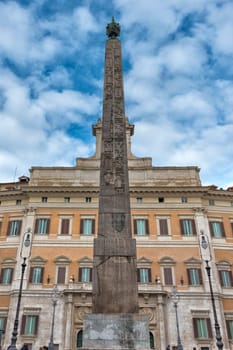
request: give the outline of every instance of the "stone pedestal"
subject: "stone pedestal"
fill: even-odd
[[[149,337],[149,323],[146,315],[132,314],[86,314],[84,321],[83,344],[83,350],[91,350],[104,349],[108,350],[112,349],[117,350],[117,349],[126,350],[150,350]]]

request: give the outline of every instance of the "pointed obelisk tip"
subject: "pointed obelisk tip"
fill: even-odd
[[[116,23],[114,19],[114,17],[112,17],[112,22],[108,24],[107,24],[106,28],[106,32],[107,36],[111,39],[112,37],[113,39],[119,36],[120,34],[120,27],[119,23]]]

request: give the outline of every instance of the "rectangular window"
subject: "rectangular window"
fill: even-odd
[[[181,219],[180,222],[181,231],[182,235],[187,236],[191,236],[196,235],[196,231],[195,222],[193,219]]]
[[[57,276],[57,284],[65,284],[66,271],[66,267],[58,267]]]
[[[167,236],[169,234],[168,229],[168,224],[167,219],[159,219],[159,225],[160,235],[165,236]]]
[[[193,321],[194,333],[194,337],[196,338],[207,339],[212,338],[212,332],[210,320],[209,318],[194,318]]]
[[[5,334],[6,327],[7,317],[0,316],[0,330],[2,330]]]
[[[21,203],[22,203],[20,199],[17,199],[16,201],[16,205],[21,205]]]
[[[144,236],[149,234],[148,220],[146,219],[135,219],[134,222],[134,234],[138,235],[139,236]]]
[[[92,202],[92,198],[90,197],[86,197],[85,199],[86,203],[91,203]]]
[[[11,268],[4,268],[1,270],[0,283],[3,284],[11,284],[13,275],[13,269]]]
[[[226,320],[227,329],[228,337],[229,339],[233,340],[233,320]]]
[[[220,270],[219,273],[220,282],[222,287],[232,287],[233,285],[233,283],[232,272],[227,270]]]
[[[93,219],[81,219],[80,222],[80,233],[86,235],[90,235],[95,233],[95,220]]]
[[[42,283],[43,279],[43,275],[44,269],[43,267],[31,267],[30,271],[29,282],[32,283]]]
[[[210,198],[209,203],[210,206],[214,206],[215,204],[215,202],[212,198],[211,200]]]
[[[10,222],[9,220],[8,226],[7,235],[12,236],[16,236],[20,234],[22,221],[20,220],[11,220]]]
[[[136,271],[138,271],[138,282],[143,283],[147,283],[151,282],[151,269],[147,268],[140,268]]]
[[[226,237],[225,236],[225,232],[223,222],[219,221],[210,221],[209,223],[211,235],[216,238]]]
[[[38,234],[47,234],[49,233],[50,221],[49,219],[45,218],[39,218],[41,219],[36,219],[35,228],[35,233]]]
[[[143,201],[142,197],[137,197],[136,199],[137,203],[142,203]]]
[[[79,282],[82,282],[87,283],[92,281],[92,268],[88,268],[84,267],[85,268],[79,268]]]
[[[181,203],[188,203],[188,198],[186,197],[181,197]]]
[[[38,315],[23,315],[22,322],[22,324],[21,333],[28,336],[34,336],[37,334],[38,324],[38,319],[39,319]]]
[[[191,269],[187,269],[189,285],[201,285],[202,283],[202,278],[201,269],[195,268],[189,268]]]
[[[61,230],[60,234],[63,235],[68,235],[69,233],[70,219],[62,219],[61,222]]]
[[[164,276],[164,284],[167,285],[173,285],[173,279],[172,272],[172,268],[168,267],[167,268],[165,267],[163,268]]]
[[[42,197],[41,199],[42,203],[47,203],[48,199],[47,197]]]
[[[66,203],[70,203],[70,197],[64,197],[64,202]]]

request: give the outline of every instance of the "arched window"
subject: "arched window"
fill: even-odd
[[[77,334],[77,349],[82,348],[83,338],[83,330],[80,330]]]
[[[152,332],[149,332],[150,344],[150,349],[154,349],[155,348],[154,343],[154,336]]]

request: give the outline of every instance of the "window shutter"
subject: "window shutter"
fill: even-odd
[[[149,235],[149,223],[148,219],[145,219],[145,225],[146,235]]]
[[[191,278],[190,269],[187,269],[188,283],[190,286],[192,283]]]
[[[84,222],[83,219],[80,219],[80,234],[84,234],[83,233]]]
[[[230,281],[231,281],[231,285],[233,288],[233,280],[232,271],[229,271]]]
[[[231,222],[231,229],[233,235],[233,222]]]
[[[199,283],[202,284],[203,284],[202,273],[201,269],[199,267],[198,271],[199,279]]]
[[[214,236],[213,227],[213,226],[212,222],[209,222],[209,226],[211,235],[213,237]]]
[[[140,282],[140,269],[138,267],[137,272],[137,281]]]
[[[33,273],[34,269],[32,266],[30,269],[29,280],[29,282],[32,283]]]
[[[39,219],[36,219],[35,226],[35,232],[33,233],[38,233],[39,221]]]
[[[93,269],[91,267],[90,269],[90,282],[92,282],[92,273]]]
[[[47,225],[46,230],[46,234],[49,234],[50,232],[50,219],[47,219]]]
[[[150,283],[152,281],[151,274],[151,269],[149,267],[148,272],[148,279]]]
[[[222,271],[218,271],[219,275],[220,283],[223,288],[223,280],[222,275]]]
[[[8,224],[7,231],[7,235],[10,235],[11,225],[11,221],[9,221]]]
[[[171,285],[173,284],[172,277],[172,272],[171,268],[164,268],[164,275],[165,285]]]
[[[2,225],[2,221],[0,221],[0,235],[1,233]]]
[[[210,338],[212,338],[212,331],[210,318],[207,318],[206,321],[207,322],[208,336]]]
[[[137,235],[137,220],[136,219],[132,220],[134,221],[134,234]]]
[[[82,278],[82,268],[79,268],[78,277],[78,281],[81,282]]]
[[[12,283],[13,275],[13,268],[10,268],[10,278],[9,283]]]
[[[220,222],[220,225],[223,238],[224,237],[226,236],[223,222]]]
[[[44,269],[44,267],[42,267],[41,270],[41,276],[40,283],[43,283]]]
[[[92,234],[95,234],[95,219],[92,219]]]
[[[2,283],[3,275],[3,269],[1,269],[0,276],[0,283]]]
[[[57,282],[59,284],[64,284],[65,282],[65,278],[66,268],[64,267],[58,267],[58,271]]]
[[[184,235],[184,228],[183,223],[183,219],[180,219],[180,224],[181,234]]]
[[[160,231],[160,235],[168,235],[168,228],[167,219],[160,219],[159,221]]]
[[[61,234],[65,234],[63,235],[69,234],[69,224],[70,220],[68,219],[62,219],[61,226]]]
[[[26,319],[26,315],[23,315],[22,318],[21,330],[21,334],[25,334],[25,329]]]
[[[226,324],[228,337],[229,339],[233,339],[232,338],[230,330],[230,320],[226,320]]]
[[[37,314],[35,317],[35,335],[37,335],[38,331],[38,329],[39,317]]]
[[[195,220],[193,219],[191,219],[193,234],[193,235],[197,235],[196,227],[195,222]]]
[[[198,332],[197,323],[197,319],[195,318],[193,318],[193,323],[194,337],[197,338],[198,338]]]

